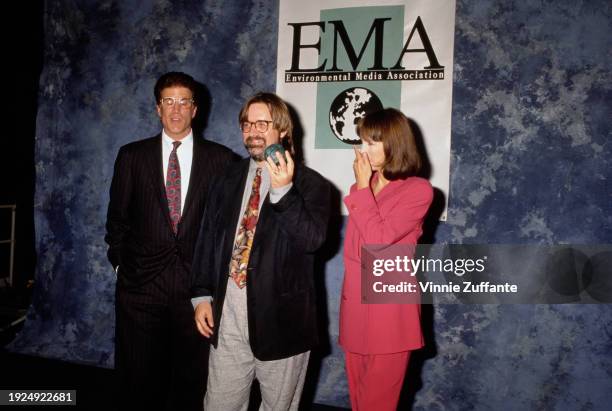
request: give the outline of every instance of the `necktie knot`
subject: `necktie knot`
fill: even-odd
[[[178,148],[182,143],[179,141],[173,141],[172,146],[173,144],[173,151],[176,152]]]

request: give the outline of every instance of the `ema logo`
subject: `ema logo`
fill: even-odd
[[[329,112],[329,123],[332,131],[337,138],[344,143],[356,145],[361,144],[361,140],[357,134],[355,127],[358,121],[367,114],[384,109],[383,106],[377,95],[373,92],[365,88],[355,87],[343,91],[332,102]]]
[[[316,82],[374,81],[383,80],[444,80],[444,67],[439,62],[422,18],[418,15],[404,44],[397,42],[397,33],[393,27],[403,26],[403,15],[391,17],[364,18],[373,7],[354,8],[359,11],[358,24],[354,25],[355,19],[337,19],[314,22],[288,23],[292,28],[292,43],[291,66],[285,73],[285,83]],[[315,49],[319,58],[317,63],[308,62],[304,63],[302,50]],[[313,28],[319,32],[318,42],[305,44],[302,39],[305,30],[311,37]],[[423,58],[414,58],[418,55],[423,56],[427,62],[423,63]],[[413,63],[417,61],[422,65],[417,68]],[[412,68],[406,68],[412,63]]]
[[[409,23],[406,29],[404,15],[407,10],[404,6],[370,6],[329,9],[321,10],[318,23],[289,23],[293,34],[289,39],[292,46],[287,52],[292,67],[284,72],[284,81],[298,87],[316,85],[315,132],[315,149],[351,149],[353,145],[362,143],[355,131],[356,122],[367,113],[387,107],[401,108],[403,80],[440,80],[444,78],[445,67],[441,65],[438,56],[425,25],[421,18],[414,14],[414,23]]]

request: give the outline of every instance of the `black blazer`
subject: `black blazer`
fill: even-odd
[[[108,258],[114,268],[119,266],[118,285],[127,288],[137,287],[149,281],[180,260],[187,274],[191,273],[191,263],[199,225],[205,206],[208,188],[211,182],[234,158],[233,152],[221,145],[194,136],[193,156],[190,180],[182,216],[176,236],[172,230],[164,184],[161,134],[154,137],[134,142],[121,147],[116,159],[110,191],[105,240],[109,245]]]
[[[314,284],[314,254],[324,242],[329,218],[331,185],[320,175],[306,166],[296,165],[292,187],[277,204],[272,204],[267,196],[261,209],[248,265],[247,286],[248,323],[250,344],[253,354],[260,360],[273,360],[285,358],[310,350],[317,343],[316,306]],[[246,159],[232,168],[213,185],[200,231],[193,264],[192,296],[213,296],[213,316],[217,329],[210,342],[216,346],[224,299],[229,276],[229,264],[239,215],[250,160]]]

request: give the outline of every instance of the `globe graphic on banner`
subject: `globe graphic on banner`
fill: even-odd
[[[336,137],[341,141],[348,144],[361,144],[361,141],[356,132],[356,128],[357,122],[367,114],[375,111],[382,110],[382,104],[377,95],[368,89],[360,87],[354,87],[341,92],[332,102],[329,115],[330,125],[331,129]]]

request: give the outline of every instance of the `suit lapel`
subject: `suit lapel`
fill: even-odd
[[[227,232],[223,249],[231,254],[235,237],[235,231],[239,223],[239,219],[241,218],[240,212],[249,166],[249,158],[241,162],[234,173],[228,176],[225,186],[222,190],[226,190],[226,195],[228,208],[227,213],[228,217]]]
[[[157,196],[160,202],[160,206],[168,224],[169,229],[172,230],[172,224],[170,218],[165,188],[163,170],[162,145],[161,133],[151,145],[149,154],[147,158],[149,162],[149,169],[151,173],[151,180],[153,186],[157,192]]]
[[[184,222],[185,217],[192,207],[193,200],[196,192],[197,194],[203,181],[201,177],[204,175],[204,167],[207,166],[208,162],[206,158],[208,154],[204,148],[202,142],[194,135],[193,142],[192,164],[189,184],[181,218]]]

